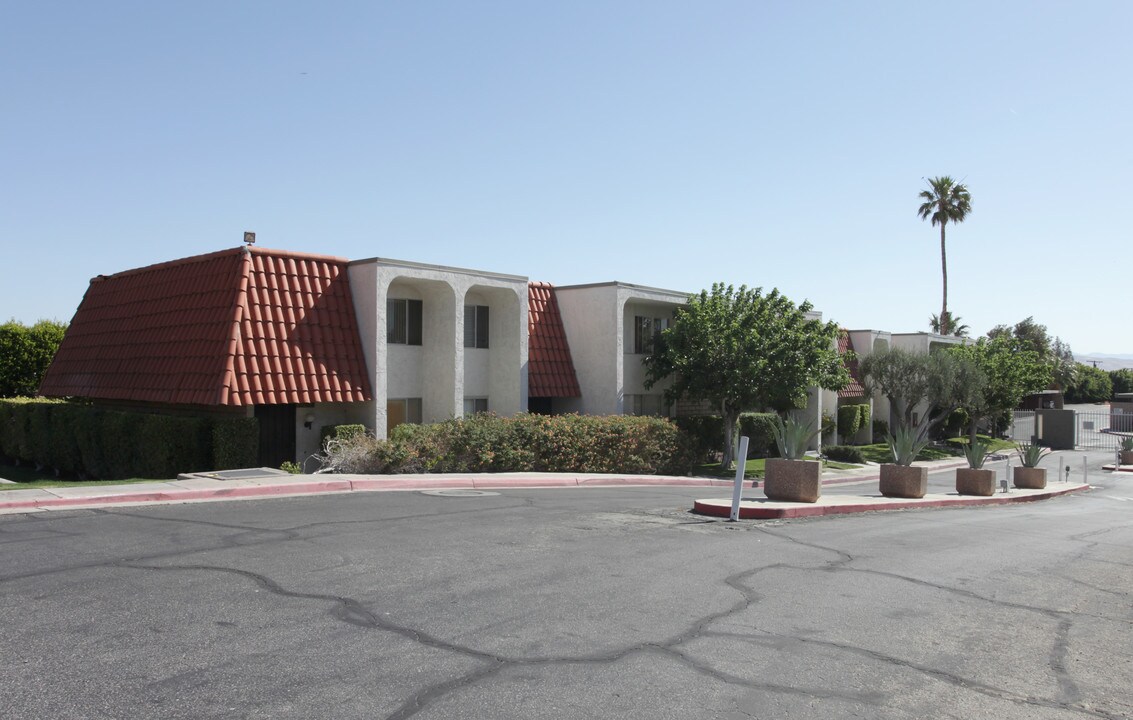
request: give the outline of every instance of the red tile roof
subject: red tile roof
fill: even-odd
[[[242,247],[93,278],[41,386],[41,394],[162,403],[235,406],[322,402],[358,402],[372,398],[343,258]]]
[[[581,393],[553,287],[550,283],[529,282],[529,306],[528,371],[529,397],[580,397]]]
[[[839,333],[838,344],[838,352],[843,358],[843,363],[849,372],[851,378],[849,384],[837,393],[839,397],[848,398],[865,398],[867,394],[860,381],[860,375],[856,355],[851,355],[847,360],[847,354],[854,352],[853,343],[847,331],[843,330]]]

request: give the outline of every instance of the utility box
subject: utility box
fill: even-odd
[[[1070,450],[1075,448],[1076,416],[1074,410],[1040,409],[1035,411],[1035,439],[1041,444],[1055,450]]]

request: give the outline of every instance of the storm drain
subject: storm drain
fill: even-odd
[[[442,497],[467,497],[490,496],[499,495],[499,492],[470,489],[436,489],[434,490],[422,490],[420,494]]]

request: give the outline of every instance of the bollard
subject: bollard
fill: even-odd
[[[1088,485],[1088,461],[1087,456],[1083,455],[1083,484]]]
[[[742,492],[742,487],[744,479],[749,439],[747,436],[741,436],[740,439],[737,461],[737,468],[733,491],[730,517],[729,520],[734,522],[739,520],[739,508]]]

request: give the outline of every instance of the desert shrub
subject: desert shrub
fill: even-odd
[[[436,472],[441,473],[531,471],[653,474],[685,473],[692,466],[693,454],[688,439],[673,423],[661,418],[622,416],[596,417],[575,415],[553,416],[523,414],[509,418],[483,414],[426,425],[399,425],[388,440],[376,440],[365,435],[328,442],[328,461],[341,472],[397,473],[416,472]]]
[[[259,457],[259,421],[253,417],[228,417],[212,420],[212,468],[218,470],[252,467],[257,465]]]
[[[823,451],[824,455],[830,460],[841,462],[864,464],[865,460],[861,450],[858,447],[843,445],[824,446]]]

